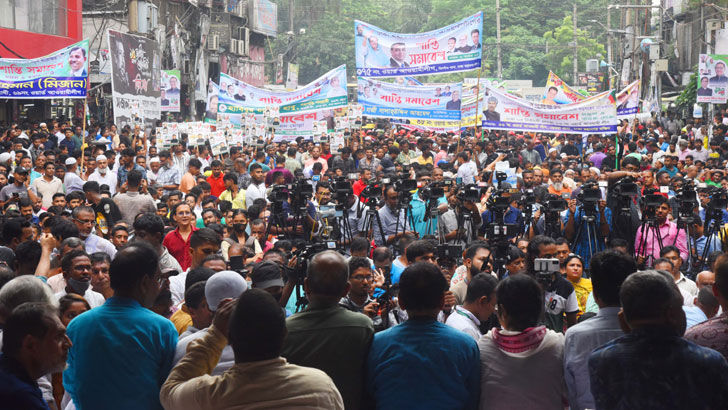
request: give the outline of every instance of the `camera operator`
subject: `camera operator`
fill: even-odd
[[[688,258],[686,231],[678,229],[677,225],[673,222],[668,220],[671,209],[667,198],[658,194],[653,194],[647,197],[647,203],[643,212],[648,213],[649,201],[654,201],[655,210],[654,215],[655,224],[659,232],[659,239],[657,232],[653,229],[647,229],[647,225],[641,225],[638,229],[635,238],[635,254],[638,264],[642,266],[651,266],[652,261],[660,257],[659,255],[661,248],[671,245],[676,246],[684,263]]]
[[[385,242],[382,242],[382,233],[379,226],[376,222],[372,224],[373,238],[377,246],[389,246],[406,234],[417,234],[411,230],[410,223],[405,219],[405,209],[398,210],[399,194],[393,185],[389,185],[385,187],[385,205],[377,211],[381,222]]]
[[[593,198],[587,198],[591,192],[602,194],[597,186],[596,181],[590,180],[583,188],[580,194],[582,205],[577,205],[577,198],[571,198],[568,202],[568,207],[565,225],[565,236],[572,244],[572,252],[580,256],[584,264],[584,269],[588,268],[589,261],[592,255],[606,248],[605,239],[609,234],[612,218],[611,209],[606,207],[606,200],[598,198],[598,205],[594,203]],[[596,232],[590,232],[587,228],[589,221],[593,221],[592,227],[596,227]],[[598,212],[596,212],[594,204],[598,206]],[[578,230],[580,236],[576,237]]]
[[[437,231],[439,216],[430,209],[430,217],[427,222],[425,219],[428,205],[432,206],[431,201],[435,201],[437,205],[437,212],[442,213],[447,212],[447,199],[444,195],[437,198],[420,197],[421,194],[428,195],[434,191],[428,188],[431,182],[431,176],[432,172],[425,169],[416,170],[416,178],[418,186],[417,192],[413,195],[410,203],[412,207],[412,217],[414,225],[413,227],[416,232],[420,233],[420,236],[434,235]],[[430,227],[428,230],[428,224]]]
[[[640,212],[637,203],[637,198],[641,193],[640,187],[634,182],[639,180],[640,176],[639,169],[640,165],[636,158],[632,157],[627,157],[621,162],[623,170],[610,172],[607,177],[608,184],[607,193],[607,207],[611,209],[614,221],[610,234],[610,239],[619,238],[626,239],[633,243],[632,238],[634,238],[640,223]]]
[[[579,307],[573,285],[561,275],[557,267],[559,263],[556,257],[556,246],[553,239],[545,236],[535,236],[528,245],[526,259],[526,272],[537,280],[544,292],[545,318],[544,323],[548,328],[560,333],[564,333],[564,322],[567,328],[576,324]],[[551,259],[555,265],[553,270],[537,271],[535,263],[537,258],[542,259]]]
[[[505,190],[501,195],[509,199],[509,205],[504,214],[503,223],[507,225],[516,225],[517,230],[512,232],[508,232],[507,237],[511,239],[516,236],[517,233],[523,231],[524,222],[522,213],[518,207],[519,202],[522,198],[521,194],[513,194],[507,191],[511,188],[509,183],[502,182],[499,189]],[[481,215],[482,224],[479,230],[479,237],[485,237],[486,235],[489,224],[496,222],[495,213],[490,209],[486,209]]]
[[[448,201],[448,210],[441,217],[438,226],[438,232],[443,235],[446,241],[451,244],[466,244],[475,239],[475,235],[478,231],[482,223],[482,219],[477,207],[475,198],[466,198],[464,195],[467,188],[461,187],[454,187],[451,191]],[[471,220],[469,224],[465,224],[465,214],[470,215]]]

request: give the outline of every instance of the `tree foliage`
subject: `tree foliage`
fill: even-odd
[[[558,75],[563,78],[575,83],[573,76],[574,38],[573,19],[568,15],[563,18],[561,25],[553,30],[546,32],[543,36],[550,48],[546,56],[547,65]],[[586,60],[596,58],[600,55],[605,55],[605,47],[596,40],[591,37],[590,33],[577,27],[576,34],[577,48],[577,63],[578,71],[582,72],[585,71]]]

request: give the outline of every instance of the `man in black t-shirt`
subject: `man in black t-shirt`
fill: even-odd
[[[110,199],[101,196],[100,185],[95,181],[88,181],[82,187],[87,199],[94,211],[98,231],[106,238],[115,224],[122,219],[120,211],[117,205]]]
[[[562,147],[561,152],[562,154],[566,154],[569,159],[575,159],[579,157],[579,152],[577,148],[574,144],[574,139],[573,137],[569,137],[567,141],[567,144]]]

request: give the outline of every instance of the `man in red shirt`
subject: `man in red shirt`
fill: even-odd
[[[211,195],[218,197],[226,188],[223,180],[222,165],[221,161],[217,160],[211,161],[212,174],[207,178],[207,182],[211,185]]]
[[[321,154],[321,158],[322,158],[328,162],[328,161],[332,156],[331,152],[330,151],[330,144],[327,142],[322,142],[321,145],[321,149],[322,153]]]
[[[371,170],[367,168],[361,168],[360,171],[360,179],[354,183],[352,187],[353,188],[353,192],[361,201],[361,193],[366,187],[371,177]]]

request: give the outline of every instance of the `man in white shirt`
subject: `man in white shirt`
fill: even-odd
[[[478,173],[477,166],[474,162],[470,160],[468,153],[464,152],[460,152],[457,157],[458,166],[457,177],[461,179],[463,184],[471,184],[475,182],[475,177]]]
[[[257,163],[253,163],[250,167],[250,175],[252,180],[246,191],[246,206],[249,208],[253,203],[255,199],[262,198],[266,199],[265,192],[266,194],[265,177],[262,168],[261,164]]]
[[[596,348],[624,334],[619,322],[620,301],[619,292],[622,283],[627,276],[638,270],[633,258],[615,250],[608,250],[594,255],[590,262],[590,267],[594,298],[599,308],[598,315],[568,329],[565,336],[564,357],[564,376],[568,391],[569,404],[573,410],[595,409],[594,399],[591,392],[588,365],[589,356]]]
[[[88,177],[88,181],[96,181],[101,185],[105,184],[109,186],[111,196],[115,195],[117,183],[117,178],[116,173],[110,171],[108,167],[108,161],[106,155],[98,155],[96,158],[96,168],[92,174]]]
[[[55,164],[52,162],[46,162],[44,165],[44,175],[41,177],[34,180],[31,185],[34,192],[38,195],[42,197],[42,208],[46,209],[52,205],[52,199],[54,194],[64,192],[63,182],[59,178],[55,177]]]
[[[91,308],[97,307],[103,304],[105,300],[101,294],[90,289],[92,266],[88,254],[82,250],[73,250],[64,256],[61,261],[62,274],[66,282],[66,288],[54,294],[57,300],[69,293],[73,293],[84,297],[89,304]]]
[[[473,337],[477,341],[482,335],[479,328],[482,321],[486,321],[491,316],[495,309],[496,300],[495,289],[498,282],[496,278],[488,274],[478,274],[472,278],[467,286],[467,291],[464,304],[461,306],[456,306],[454,312],[446,319],[446,324]]]

